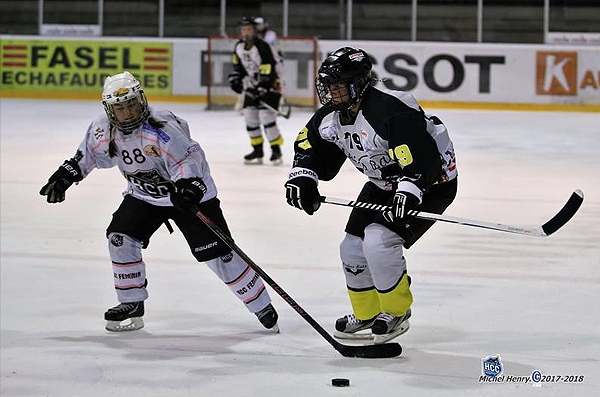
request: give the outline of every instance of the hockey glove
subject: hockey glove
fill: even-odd
[[[310,216],[320,208],[320,195],[317,186],[317,176],[313,171],[301,168],[294,168],[290,173],[290,179],[285,183],[286,193],[286,199],[288,204],[296,208],[303,210]],[[294,176],[303,173],[311,176]]]
[[[47,196],[46,198],[48,203],[59,203],[65,201],[65,192],[73,183],[81,181],[83,179],[80,167],[75,160],[71,159],[65,161],[58,169],[57,171],[50,176],[47,183],[40,190],[40,195]]]
[[[207,188],[201,178],[186,178],[177,180],[173,190],[170,194],[171,203],[179,210],[183,212],[196,212],[198,206],[203,197],[207,193]]]
[[[390,223],[402,221],[406,222],[410,217],[409,212],[415,210],[421,202],[422,194],[420,189],[410,181],[400,181],[398,185],[396,192],[392,200],[392,209],[384,212],[382,214],[386,221],[390,222]]]
[[[253,99],[263,100],[268,93],[270,91],[263,87],[252,87],[247,89],[246,91],[248,95],[249,96]]]
[[[238,72],[234,72],[234,73],[229,74],[228,79],[231,89],[235,92],[239,94],[241,94],[243,90],[243,85],[241,76]]]
[[[259,88],[263,88],[266,90],[272,89],[274,81],[270,76],[265,75],[261,75],[258,80],[257,87]]]

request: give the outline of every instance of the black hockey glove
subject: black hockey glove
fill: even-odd
[[[48,203],[59,203],[65,201],[65,192],[73,183],[81,181],[83,179],[80,167],[75,160],[71,159],[65,161],[58,169],[57,171],[50,176],[47,183],[40,190],[40,195],[47,196],[46,198]]]
[[[288,204],[296,208],[303,210],[310,216],[320,208],[320,195],[317,186],[316,175],[312,170],[295,168],[290,173],[290,179],[285,183],[286,193],[286,199]],[[296,176],[297,174],[302,175],[302,173],[309,173],[306,175],[314,175],[315,178],[304,176]]]
[[[201,178],[186,178],[177,180],[173,189],[170,194],[171,203],[179,210],[183,212],[195,212],[200,202],[207,191],[207,188]]]
[[[415,210],[421,202],[421,192],[419,188],[411,182],[407,181],[401,181],[399,183],[392,201],[392,209],[384,212],[382,214],[386,221],[390,222],[390,223],[402,221],[407,222],[410,218],[409,212]],[[419,196],[415,195],[416,192]]]
[[[273,87],[274,80],[269,76],[264,75],[260,75],[258,80],[257,87],[258,88],[262,88],[268,91],[270,89]]]
[[[241,94],[243,90],[243,86],[242,79],[240,73],[236,72],[229,74],[228,79],[231,89],[235,92],[239,94]]]

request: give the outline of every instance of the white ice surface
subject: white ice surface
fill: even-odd
[[[281,335],[266,333],[215,275],[193,259],[179,231],[170,236],[164,227],[158,230],[145,253],[150,293],[143,331],[113,335],[104,331],[103,312],[116,302],[104,231],[120,201],[125,182],[116,169],[98,171],[68,191],[65,203],[50,206],[37,192],[61,161],[72,156],[90,121],[103,110],[96,102],[13,100],[0,100],[1,178],[1,396],[408,396],[600,396],[600,115],[592,113],[433,110],[447,124],[456,148],[459,171],[459,194],[447,215],[522,225],[541,225],[560,208],[575,188],[583,189],[585,201],[575,219],[546,240],[447,224],[436,224],[406,255],[414,297],[412,329],[398,340],[405,350],[399,358],[374,360],[343,358],[273,291],[269,290],[280,315]],[[293,139],[311,114],[296,110],[290,120],[278,119],[285,140],[285,166],[243,166],[241,159],[249,148],[242,117],[235,112],[205,112],[197,105],[159,104],[189,121],[193,136],[205,148],[227,220],[239,246],[326,329],[332,331],[334,319],[350,311],[337,250],[350,209],[324,205],[312,218],[286,205],[283,186],[290,165]],[[585,375],[581,384],[544,384],[540,389],[528,384],[479,384],[482,357],[500,354],[506,375],[529,376],[535,368],[549,375]],[[334,181],[319,185],[323,195],[354,199],[365,179],[347,163]],[[352,386],[341,389],[330,386],[331,377],[349,377]]]

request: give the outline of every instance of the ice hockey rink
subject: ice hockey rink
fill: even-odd
[[[405,349],[400,357],[389,359],[343,358],[272,290],[268,289],[280,316],[281,334],[268,333],[209,269],[194,260],[180,233],[160,228],[145,251],[150,297],[146,303],[145,328],[137,332],[113,334],[104,331],[103,311],[117,303],[104,233],[126,184],[116,169],[98,170],[68,191],[65,203],[50,206],[37,192],[62,161],[72,156],[89,123],[103,111],[100,102],[1,99],[0,106],[1,188],[1,396],[497,396],[600,396],[600,114],[592,113],[452,110],[430,109],[446,123],[455,145],[459,170],[459,193],[447,215],[519,225],[541,225],[557,212],[576,188],[586,194],[582,208],[566,226],[548,238],[528,237],[438,222],[406,255],[415,300],[410,332],[397,339]],[[291,163],[294,137],[311,115],[296,108],[289,120],[279,119],[285,141],[283,166],[244,166],[242,156],[250,150],[242,116],[235,112],[206,112],[198,104],[150,104],[167,108],[189,121],[193,137],[205,148],[224,211],[237,244],[319,323],[332,333],[335,319],[350,312],[338,251],[349,209],[325,205],[312,217],[287,205],[283,186]],[[529,377],[535,369],[546,375],[575,376],[583,382],[534,385],[530,382],[481,383],[482,359],[500,354],[505,376]],[[322,195],[354,199],[366,179],[347,163],[334,181],[319,184]],[[349,388],[331,387],[331,378],[350,378]]]

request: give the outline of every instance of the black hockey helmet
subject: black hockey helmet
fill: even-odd
[[[244,16],[239,23],[239,26],[250,25],[256,28],[257,22],[256,23],[256,18],[252,16]]]
[[[351,109],[362,97],[371,80],[370,73],[372,68],[372,64],[368,55],[364,50],[350,47],[342,47],[329,55],[322,63],[318,70],[318,74],[315,83],[320,102],[324,105],[330,105],[339,110]],[[341,102],[334,103],[331,93],[330,85],[346,85],[348,92],[348,99]]]
[[[240,37],[243,41],[247,42],[251,42],[255,39],[257,32],[257,25],[256,18],[252,16],[244,16],[239,23]],[[249,26],[253,28],[253,34],[251,35],[242,35],[241,32],[241,28],[248,26]]]

